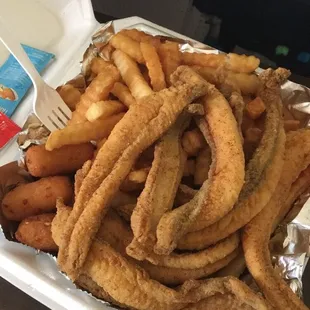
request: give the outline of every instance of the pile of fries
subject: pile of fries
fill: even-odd
[[[253,73],[259,64],[259,60],[253,56],[248,57],[234,54],[221,55],[180,52],[178,43],[159,36],[152,36],[135,29],[121,31],[112,37],[101,53],[110,58],[110,62],[105,61],[100,57],[93,59],[91,66],[91,72],[86,91],[82,95],[80,89],[76,88],[70,84],[59,87],[58,90],[62,98],[74,113],[68,127],[64,130],[53,134],[47,144],[47,149],[51,150],[69,144],[77,144],[89,141],[100,141],[108,136],[114,126],[120,119],[131,105],[141,98],[170,86],[170,76],[181,64],[188,65],[213,84],[218,85],[222,82],[223,75],[227,75],[228,80],[237,86],[244,95],[251,96],[257,92],[259,85],[258,77]],[[248,109],[253,109],[249,104]],[[263,113],[259,111],[255,113]],[[258,114],[254,117],[258,118]]]
[[[260,61],[254,56],[181,52],[177,41],[161,36],[154,36],[135,29],[125,29],[114,35],[101,49],[100,54],[92,59],[85,90],[68,83],[56,89],[73,113],[72,118],[64,129],[52,132],[44,146],[29,147],[26,156],[27,169],[33,176],[42,178],[38,182],[52,182],[65,191],[68,196],[57,200],[57,208],[50,205],[43,213],[39,201],[34,211],[16,217],[13,204],[6,204],[15,195],[9,193],[2,208],[8,219],[23,221],[16,236],[20,242],[45,250],[58,250],[58,265],[72,280],[98,297],[120,306],[140,309],[307,309],[273,271],[269,255],[268,241],[276,226],[284,220],[294,202],[307,188],[310,182],[306,168],[310,163],[310,144],[305,142],[310,135],[286,109],[282,120],[282,105],[279,93],[280,85],[290,75],[286,69],[267,70],[259,76],[255,73]],[[238,279],[245,271],[247,266],[265,297],[257,295]],[[39,223],[37,233],[42,231],[44,221],[49,223],[46,242],[33,242],[36,229],[32,224],[31,234],[24,223]],[[47,179],[75,173],[74,192],[70,190],[69,179]],[[282,203],[289,194],[290,203],[281,209]],[[261,263],[267,268],[260,275]],[[301,163],[293,165],[296,161],[297,153]],[[54,212],[53,217],[40,214]],[[88,154],[81,156],[86,147]],[[285,131],[288,139],[285,145]]]

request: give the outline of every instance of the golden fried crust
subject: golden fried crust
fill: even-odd
[[[212,263],[207,264],[202,267],[194,268],[196,269],[172,267],[158,266],[152,264],[145,261],[137,264],[142,268],[147,271],[151,278],[161,283],[169,286],[173,286],[181,284],[188,280],[195,279],[200,279],[205,278],[210,275],[216,272],[231,262],[238,254],[238,248],[224,257]],[[201,261],[200,264],[204,264]],[[195,255],[193,254],[193,255],[195,259]]]
[[[157,229],[157,242],[155,250],[156,254],[169,254],[176,246],[178,241],[183,235],[189,231],[197,231],[216,222],[231,210],[236,202],[244,182],[244,158],[241,141],[236,121],[228,103],[221,93],[212,85],[208,83],[208,92],[203,100],[205,111],[205,117],[198,120],[199,127],[207,140],[212,152],[212,163],[210,167],[208,179],[204,182],[201,188],[191,201],[167,213],[162,217]]]
[[[123,308],[127,307],[124,305],[119,303],[108,294],[88,276],[83,274],[81,274],[75,284],[78,286],[86,290],[91,293],[95,297],[114,304],[122,308]]]
[[[107,212],[109,203],[119,188],[122,182],[129,172],[141,152],[155,142],[176,120],[185,107],[195,99],[206,93],[207,86],[203,79],[187,67],[179,67],[176,73],[179,78],[176,87],[172,87],[143,98],[137,105],[133,105],[113,130],[107,141],[100,149],[90,171],[82,184],[79,194],[76,198],[73,210],[66,225],[60,248],[59,259],[66,267],[66,271],[75,279],[86,258],[93,239],[100,226],[101,220]],[[182,81],[186,78],[186,82]]]
[[[184,113],[177,121],[175,125],[166,133],[155,148],[154,159],[150,172],[148,175],[144,189],[139,197],[137,204],[131,216],[131,226],[134,234],[134,238],[127,249],[127,254],[142,261],[148,254],[153,252],[153,248],[156,242],[156,230],[158,222],[164,213],[172,209],[177,189],[179,185],[183,172],[186,159],[186,155],[181,146],[180,142],[180,138],[184,130],[188,125],[190,120],[188,115]]]
[[[239,234],[235,233],[230,236],[217,244],[204,250],[191,253],[186,253],[180,254],[172,253],[166,256],[162,255],[156,255],[155,253],[151,253],[147,256],[147,260],[155,265],[164,266],[172,268],[189,269],[195,269],[202,268],[208,265],[216,262],[223,259],[237,249],[239,245]]]
[[[284,225],[288,223],[294,219],[300,211],[301,205],[297,205],[296,210],[290,210],[293,206],[294,202],[304,193],[309,189],[310,185],[310,165],[304,170],[303,170],[296,181],[292,185],[284,202],[283,202],[276,219],[274,220],[273,227],[272,231],[274,231],[279,224]]]
[[[256,282],[272,305],[277,309],[296,309],[308,309],[286,284],[274,270],[271,263],[268,244],[273,225],[282,206],[287,196],[283,193],[288,193],[292,183],[296,180],[298,176],[310,163],[310,130],[301,130],[299,131],[288,133],[286,145],[285,159],[280,180],[275,190],[271,199],[264,209],[246,226],[243,237],[243,244],[246,262],[248,267]]]
[[[91,247],[87,261],[82,270],[82,275],[87,277],[86,287],[97,296],[104,296],[107,294],[121,304],[137,309],[167,309],[172,310],[179,309],[204,299],[217,293],[226,294],[231,293],[238,299],[243,300],[247,304],[252,305],[253,309],[262,310],[268,309],[265,301],[256,295],[244,284],[234,277],[219,278],[201,281],[189,280],[176,290],[171,289],[151,279],[145,271],[136,265],[135,261],[129,258],[125,258],[126,254],[124,250],[126,246],[130,241],[131,231],[126,228],[113,213],[109,213],[105,220],[105,224],[101,226],[96,239]],[[57,214],[52,224],[52,231],[55,242],[59,244],[61,238],[64,225],[68,218],[70,213],[70,208],[65,207],[59,200]],[[112,248],[107,242],[113,244]],[[98,288],[102,287],[102,292]]]
[[[279,83],[271,83],[274,88],[268,88],[269,82],[263,78],[265,85],[260,94],[261,97],[266,105],[267,112],[265,126],[265,130],[259,145],[247,166],[246,170],[245,183],[239,196],[238,201],[233,210],[216,223],[200,231],[189,233],[180,240],[178,244],[178,248],[183,249],[201,249],[215,243],[241,228],[250,221],[253,217],[259,213],[269,200],[277,184],[280,177],[278,171],[282,169],[285,139],[285,135],[282,130],[283,126],[281,119],[281,108],[282,104],[279,93]],[[278,75],[274,72],[268,78],[275,79]]]
[[[162,257],[152,254],[147,258],[156,262],[159,266],[153,265],[147,262],[137,262],[126,255],[126,248],[132,239],[132,233],[129,227],[113,212],[109,211],[105,218],[104,223],[100,228],[97,235],[97,239],[101,241],[105,241],[121,254],[135,264],[137,264],[148,272],[151,278],[164,284],[171,285],[181,284],[187,280],[192,279],[197,279],[205,277],[213,273],[227,265],[239,252],[237,248],[239,244],[239,237],[235,235],[220,243],[214,247],[201,252],[184,254],[172,254],[166,257]],[[58,208],[57,218],[54,225],[61,221],[61,217],[68,217],[67,209]]]
[[[216,272],[214,276],[219,277],[233,276],[237,278],[238,278],[242,275],[246,268],[246,264],[245,262],[243,250],[241,249],[236,257],[228,264],[223,268],[217,272]]]
[[[278,215],[278,222],[284,225],[285,225],[293,220],[299,213],[304,204],[299,203],[295,204],[294,203],[298,198],[299,197],[309,189],[310,185],[310,166],[308,166],[300,175],[297,180],[293,183],[286,201],[287,201],[283,206],[280,211]],[[284,216],[285,216],[284,221],[282,221],[283,217]],[[275,224],[274,227],[276,226]]]
[[[78,194],[83,181],[90,170],[92,162],[90,159],[83,164],[82,168],[77,171],[75,175],[74,189],[74,193],[76,197]]]
[[[212,296],[186,308],[182,309],[183,310],[222,310],[226,309],[233,310],[253,310],[253,308],[249,305],[244,304],[242,301],[237,299],[234,295],[230,294],[217,294],[213,296]]]

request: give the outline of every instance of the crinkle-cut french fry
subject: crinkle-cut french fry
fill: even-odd
[[[203,135],[200,130],[197,128],[192,130],[184,132],[182,139],[182,144],[183,148],[188,155],[191,156],[196,156],[199,151],[200,150],[206,146],[206,141]]]
[[[181,52],[180,54],[178,43],[169,41],[164,42],[166,43],[161,44],[158,48],[158,52],[162,66],[163,70],[165,74],[166,82],[169,85],[171,85],[170,80],[170,75],[180,66],[181,62]]]
[[[140,49],[140,44],[136,41],[127,36],[122,34],[123,33],[118,33],[112,37],[109,42],[115,49],[118,49],[122,51],[128,55],[133,59],[139,63],[143,64],[144,63],[144,59]]]
[[[106,61],[100,57],[97,57],[93,59],[91,63],[91,71],[96,75],[97,75],[101,72],[107,69],[108,69],[111,64],[110,62]]]
[[[127,86],[120,82],[116,82],[114,85],[113,90],[112,88],[111,93],[115,96],[124,104],[129,108],[132,105],[136,103],[136,101],[134,97],[132,95],[130,91]]]
[[[82,143],[94,140],[99,140],[104,138],[108,136],[114,127],[118,122],[124,115],[126,113],[120,113],[103,120],[99,119],[93,122],[85,122],[80,124],[76,124],[68,126],[63,129],[52,132],[48,139],[46,143],[46,150],[50,151],[61,147],[65,145],[81,144]]]
[[[234,53],[230,53],[226,56],[228,56],[228,58],[226,66],[227,69],[237,72],[246,73],[251,73],[253,72],[259,67],[260,61],[257,57],[254,56],[240,55]]]
[[[260,82],[257,75],[244,73],[239,73],[227,70],[224,70],[223,73],[227,75],[227,80],[232,82],[232,84],[237,86],[240,90],[242,94],[246,95],[257,94],[260,84]],[[209,82],[216,85],[220,84],[220,77],[219,73],[216,68],[199,66],[195,65],[190,67],[193,69]]]
[[[80,102],[77,104],[76,109],[72,114],[72,117],[68,124],[69,125],[80,123],[87,121],[85,114],[92,103],[107,99],[109,94],[112,89],[114,85],[120,78],[119,72],[115,66],[110,64],[100,71],[100,72],[93,80],[87,88],[85,92],[81,97]]]
[[[121,190],[126,191],[124,192],[129,192],[143,189],[143,188],[149,172],[150,171],[150,167],[146,167],[148,168],[143,168],[138,170],[134,170],[130,172],[124,181],[121,186]]]
[[[266,109],[266,107],[264,103],[260,97],[256,97],[255,99],[246,104],[246,105],[245,109],[248,115],[251,119],[255,120],[261,116],[262,114]]]
[[[117,114],[126,110],[126,106],[120,102],[116,100],[108,100],[104,101],[99,101],[95,103],[92,104],[89,108],[86,113],[86,117],[88,121],[92,122],[98,119],[103,119],[107,118],[112,115]]]
[[[259,59],[254,56],[238,55],[239,54],[229,53],[228,55],[224,54],[215,54],[193,53],[185,52],[181,54],[182,63],[188,65],[196,65],[204,67],[208,67],[217,68],[223,66],[227,69],[235,72],[246,73],[251,73],[255,71],[258,67],[260,62]]]
[[[71,84],[67,84],[57,88],[57,91],[63,100],[70,109],[72,111],[74,111],[78,102],[80,101],[81,95],[80,91],[72,85]]]
[[[199,53],[195,53],[183,52],[185,53],[181,53],[181,60],[183,64],[190,65],[198,65],[196,66],[206,67],[217,68],[221,66],[225,65],[226,60],[227,56],[224,54],[211,54]]]
[[[155,47],[148,43],[141,42],[140,44],[140,48],[145,61],[146,66],[148,70],[149,78],[150,76],[150,81],[154,91],[159,91],[162,89],[166,88],[165,78],[161,63]]]
[[[140,31],[136,29],[124,29],[119,32],[120,33],[129,37],[139,42],[145,42],[149,37],[153,37],[150,35],[149,35],[142,31]]]
[[[125,53],[120,50],[115,50],[112,55],[112,58],[120,73],[124,81],[129,88],[134,98],[137,100],[153,93],[152,89],[150,87],[143,77],[140,71],[136,62],[132,59]]]
[[[123,29],[123,30],[119,32],[129,37],[138,42],[143,42],[150,43],[152,46],[157,47],[159,46],[161,42],[159,37],[150,35],[142,31],[140,31],[136,29]]]

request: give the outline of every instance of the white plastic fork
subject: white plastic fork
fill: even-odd
[[[35,113],[40,120],[51,132],[55,130],[64,128],[72,115],[71,111],[64,102],[56,90],[45,83],[25,52],[20,44],[6,28],[4,23],[0,18],[0,39],[23,68],[30,78],[34,86],[34,96],[33,109]]]

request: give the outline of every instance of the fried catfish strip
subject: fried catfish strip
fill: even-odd
[[[236,122],[228,103],[220,92],[212,85],[208,83],[208,91],[203,100],[205,111],[205,117],[198,120],[200,129],[206,138],[211,149],[213,162],[210,167],[208,179],[203,184],[199,191],[191,201],[165,214],[161,219],[157,229],[157,243],[154,249],[157,254],[163,255],[167,255],[176,247],[178,240],[182,238],[188,231],[196,231],[204,228],[214,223],[230,211],[236,202],[244,182],[244,158],[241,141]]]
[[[246,168],[246,172],[245,183],[240,194],[238,201],[232,211],[214,224],[198,232],[189,233],[180,240],[178,244],[178,248],[183,249],[202,249],[225,238],[245,225],[254,217],[259,213],[268,202],[277,184],[280,177],[278,171],[281,170],[283,163],[285,136],[281,119],[281,108],[282,104],[279,92],[279,85],[287,76],[287,71],[283,72],[279,76],[279,71],[266,70],[261,77],[265,85],[260,94],[262,99],[266,105],[266,114],[265,129],[259,145]]]
[[[137,264],[141,267],[149,274],[151,278],[165,285],[172,286],[180,285],[186,281],[194,279],[196,280],[204,278],[216,272],[231,262],[238,254],[238,248],[221,259],[218,260],[213,263],[208,264],[202,267],[197,268],[193,269],[187,268],[169,267],[154,265],[145,261]]]
[[[216,262],[223,259],[237,249],[239,245],[239,235],[236,233],[213,246],[201,251],[196,252],[192,253],[182,253],[184,254],[171,253],[169,256],[157,255],[154,253],[149,254],[147,258],[148,261],[155,265],[173,268],[188,269],[195,269],[202,268],[208,265]]]
[[[137,204],[126,204],[128,205],[124,205],[120,206],[117,208],[115,210],[119,216],[123,218],[126,222],[130,223],[132,213],[136,205]]]
[[[87,175],[91,168],[92,162],[91,160],[87,160],[83,165],[82,168],[77,171],[75,175],[74,188],[74,193],[75,197],[77,196],[79,192],[83,181]]]
[[[237,298],[252,306],[256,310],[267,310],[268,306],[264,300],[249,289],[244,283],[233,277],[218,278],[201,281],[190,280],[180,287],[175,290],[167,287],[154,280],[150,279],[149,275],[143,269],[124,257],[104,240],[114,241],[104,232],[108,230],[118,231],[121,235],[123,232],[120,227],[115,228],[113,221],[108,229],[102,225],[97,238],[93,243],[89,253],[88,259],[81,272],[82,280],[86,277],[91,281],[91,290],[95,286],[97,295],[104,297],[106,294],[119,303],[135,309],[148,310],[164,309],[171,310],[178,310],[207,298],[216,294],[232,294]],[[60,246],[63,231],[65,224],[69,217],[70,208],[63,207],[60,202],[58,206],[57,214],[52,223],[52,231],[55,242]],[[124,231],[124,235],[128,234]]]
[[[225,68],[220,68],[216,71],[218,71],[218,81],[220,84],[218,87],[219,89],[228,101],[233,111],[233,113],[237,122],[239,131],[242,141],[243,143],[242,129],[241,129],[243,118],[245,106],[245,103],[243,98],[241,94],[241,91],[237,84],[234,80],[229,79],[228,75],[228,71],[225,70]]]
[[[304,193],[310,186],[310,166],[309,166],[304,170],[302,172],[298,178],[292,185],[285,200],[284,201],[281,205],[281,209],[280,209],[276,219],[274,221],[273,227],[273,231],[281,222],[282,224],[285,217],[285,222],[287,223],[291,220],[293,220],[298,213],[296,215],[296,209],[295,212],[295,216],[293,217],[289,216],[289,217],[286,216],[289,212],[293,204],[300,195]]]
[[[214,274],[215,277],[220,277],[233,276],[237,278],[238,278],[242,275],[246,268],[246,265],[244,255],[242,248],[240,248],[238,255],[228,264],[223,268]]]
[[[131,226],[133,231],[134,237],[131,243],[127,248],[127,254],[139,260],[143,260],[149,253],[153,252],[153,248],[156,242],[156,228],[163,214],[172,209],[176,193],[183,174],[184,166],[187,157],[181,145],[180,139],[183,132],[188,125],[190,120],[189,116],[186,112],[178,119],[176,123],[164,136],[159,142],[155,148],[154,158],[151,169],[148,175],[144,189],[141,194],[131,217]]]
[[[79,194],[76,199],[73,210],[65,227],[59,254],[59,260],[69,275],[75,279],[79,273],[79,269],[83,266],[93,239],[108,208],[110,202],[142,151],[154,143],[176,120],[185,107],[195,99],[205,94],[208,86],[203,79],[188,67],[183,66],[178,68],[174,75],[177,86],[166,89],[141,99],[138,104],[133,105],[112,131],[107,141],[100,149],[90,171],[82,184]]]
[[[124,305],[119,303],[108,294],[88,276],[81,274],[75,284],[79,287],[80,287],[89,292],[95,297],[111,303],[122,308],[123,308],[127,307]]]
[[[258,285],[272,305],[277,309],[297,310],[302,309],[308,309],[298,297],[293,292],[275,270],[273,269],[268,246],[270,235],[272,231],[274,222],[286,198],[284,194],[288,192],[293,182],[297,179],[299,175],[310,163],[310,130],[299,130],[299,131],[288,133],[287,138],[284,163],[280,180],[275,190],[271,199],[264,209],[250,222],[246,225],[243,237],[243,245],[247,266]]]
[[[254,306],[254,309],[260,309],[264,310],[268,309],[264,300],[253,293],[247,286],[237,279],[232,277],[211,279],[210,280],[198,281],[191,280],[176,290],[167,287],[154,280],[150,279],[148,274],[142,269],[127,260],[106,243],[94,241],[87,261],[83,269],[83,273],[87,274],[113,298],[122,304],[138,309],[181,309],[190,303],[195,303],[217,293],[225,294],[231,291],[246,303]],[[188,285],[191,289],[189,291],[185,290]]]
[[[234,115],[236,119],[238,126],[240,136],[243,142],[242,128],[243,114],[245,106],[245,104],[242,96],[239,90],[233,90],[229,98],[229,102],[231,107],[232,107]]]
[[[289,194],[287,198],[287,202],[283,207],[285,207],[285,212],[284,211],[282,207],[281,210],[278,215],[279,219],[279,222],[284,225],[292,221],[298,214],[303,206],[303,204],[299,204],[293,205],[294,202],[304,193],[309,189],[310,185],[310,166],[302,172],[298,178],[293,184],[290,190]],[[284,222],[282,220],[282,216],[285,215]],[[287,211],[290,207],[291,207],[291,208],[287,214],[286,213]],[[291,205],[288,208],[284,206],[287,205],[287,206]]]
[[[178,190],[176,194],[175,201],[175,206],[177,207],[184,204],[188,202],[194,197],[197,192],[197,190],[193,189],[190,187],[184,184],[180,184]]]
[[[215,294],[215,295],[201,301],[195,304],[190,306],[183,309],[181,310],[221,310],[225,309],[234,310],[253,310],[254,308],[249,305],[248,305],[241,300],[237,299],[234,295],[230,294]]]

